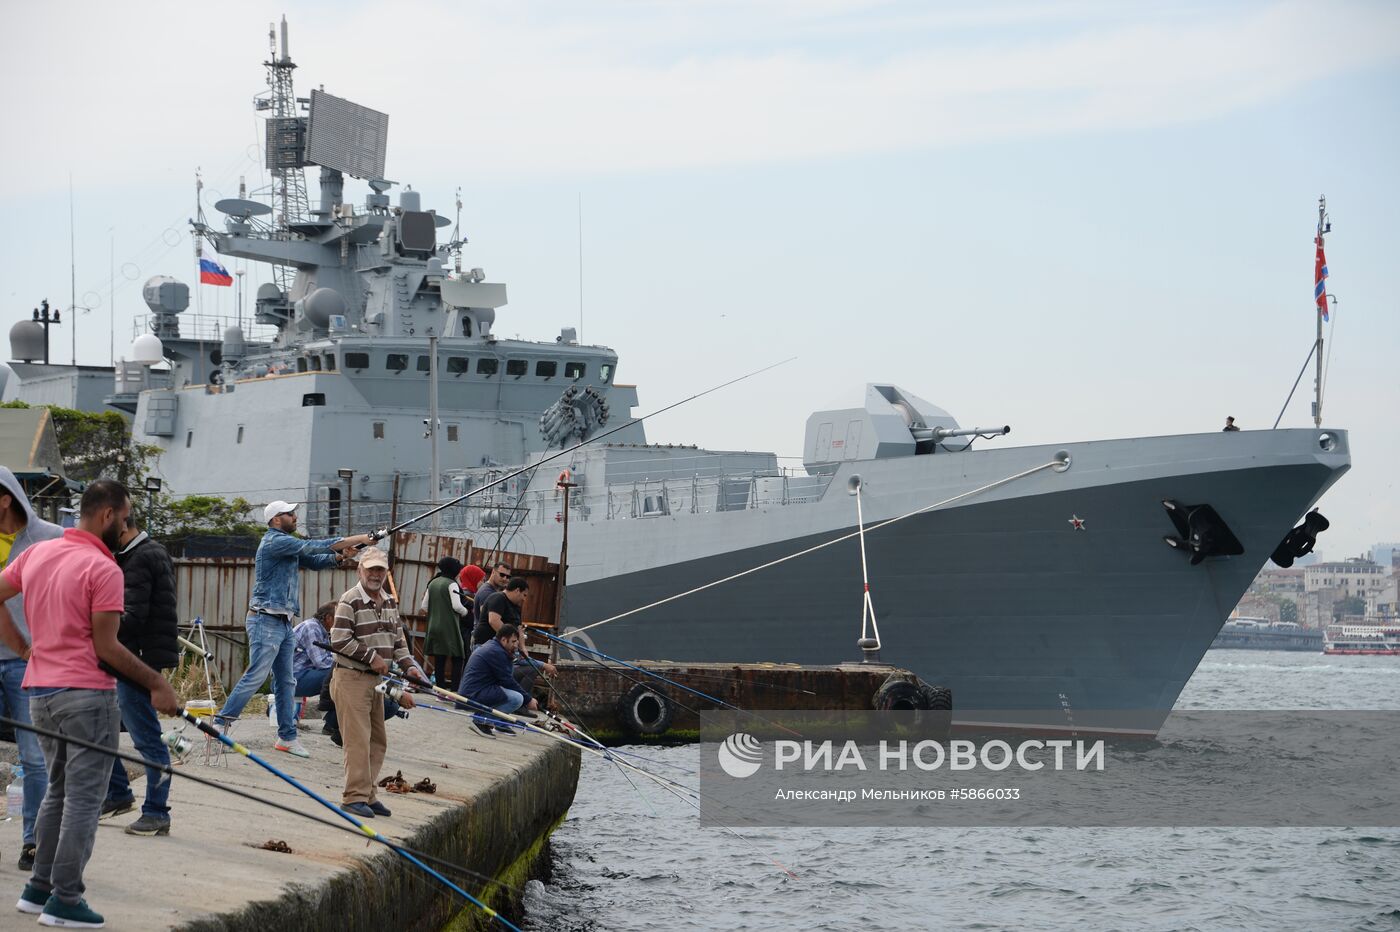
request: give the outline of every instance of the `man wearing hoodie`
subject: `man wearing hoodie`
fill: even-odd
[[[35,513],[17,478],[8,468],[0,467],[0,570],[15,560],[35,542],[62,537],[62,528],[39,518]],[[15,740],[24,772],[23,837],[18,865],[21,870],[31,870],[34,862],[36,817],[47,787],[47,770],[38,739],[33,732],[15,729]],[[20,688],[28,663],[0,642],[0,715],[31,724],[28,698]],[[31,641],[24,611],[24,595],[20,592],[4,603],[16,627],[27,642]]]
[[[123,573],[125,605],[118,630],[118,641],[153,670],[160,671],[178,666],[180,650],[178,642],[178,615],[174,564],[163,546],[138,529],[135,520],[128,515],[114,556]],[[122,720],[138,753],[146,760],[168,767],[169,751],[162,739],[162,728],[147,691],[126,680],[118,680],[116,689]],[[171,821],[168,803],[171,777],[158,769],[147,767],[145,793],[141,816],[125,828],[126,835],[169,835]],[[102,813],[105,818],[132,810],[135,798],[123,762],[115,758]]]

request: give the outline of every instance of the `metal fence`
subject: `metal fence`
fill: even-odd
[[[214,657],[210,670],[227,691],[241,675],[246,665],[246,635],[244,626],[254,579],[254,559],[250,557],[177,558],[175,560],[178,612],[187,633],[192,619],[202,618]],[[400,611],[414,654],[421,659],[421,643],[426,631],[426,617],[417,610],[422,593],[437,571],[437,562],[448,555],[465,563],[482,563],[492,552],[475,546],[468,538],[402,532],[395,535],[391,549],[392,580],[400,602]],[[558,565],[541,556],[516,553],[500,553],[498,559],[510,563],[514,575],[530,580],[530,589],[521,613],[526,621],[554,625],[558,580]],[[358,581],[354,570],[340,569],[325,571],[305,571],[300,574],[300,595],[303,617],[310,617],[321,603],[337,600]]]

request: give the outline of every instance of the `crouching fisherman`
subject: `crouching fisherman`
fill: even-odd
[[[370,547],[361,552],[358,565],[359,583],[340,597],[331,631],[330,646],[336,652],[336,668],[329,684],[344,748],[345,783],[340,808],[359,817],[391,816],[390,810],[377,800],[377,782],[387,747],[382,697],[375,689],[394,661],[405,671],[425,681],[428,677],[415,662],[407,646],[396,600],[383,590],[388,573],[387,556],[381,549]],[[415,702],[405,693],[399,700],[403,708],[412,708]],[[360,668],[368,664],[372,673]]]
[[[515,713],[528,718],[536,717],[539,703],[533,698],[527,699],[514,675],[513,660],[520,648],[520,630],[513,624],[503,622],[493,639],[475,649],[471,654],[459,693],[465,698],[499,712]],[[484,734],[492,735],[492,726],[473,718],[473,727]],[[496,725],[503,733],[510,733],[508,726]]]
[[[156,711],[175,715],[181,706],[168,681],[119,643],[118,628],[125,605],[124,577],[113,557],[131,504],[126,489],[114,480],[100,479],[90,484],[82,496],[77,527],[66,529],[61,538],[37,543],[7,565],[0,577],[0,604],[22,591],[25,595],[32,649],[16,628],[6,607],[0,605],[0,641],[29,662],[23,685],[28,693],[34,726],[116,751],[120,721],[115,679],[98,664],[105,664],[146,691]],[[83,872],[93,850],[100,810],[111,773],[111,754],[42,735],[40,740],[48,766],[49,784],[37,817],[35,866],[16,906],[20,912],[40,915],[41,925],[99,928],[105,920],[85,903]]]

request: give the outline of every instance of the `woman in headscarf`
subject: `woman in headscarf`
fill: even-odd
[[[434,675],[439,686],[454,690],[459,681],[465,664],[465,641],[462,635],[462,618],[471,619],[471,603],[465,600],[456,578],[463,568],[461,562],[452,557],[444,557],[438,563],[438,571],[426,588],[419,607],[420,611],[427,615],[427,629],[423,653],[432,658]]]
[[[458,581],[462,594],[463,603],[470,605],[471,610],[468,615],[461,618],[462,634],[468,657],[471,651],[471,637],[476,621],[475,595],[488,575],[482,567],[472,564],[466,565],[458,576]]]

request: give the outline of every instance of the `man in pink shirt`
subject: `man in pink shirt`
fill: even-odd
[[[117,750],[120,717],[112,672],[150,692],[153,707],[166,714],[177,714],[180,703],[168,682],[119,643],[117,634],[124,603],[124,581],[113,556],[130,504],[128,492],[119,482],[103,479],[92,482],[82,496],[77,527],[65,529],[63,537],[33,545],[0,572],[0,641],[29,662],[23,684],[28,694],[34,726]],[[104,919],[84,902],[83,870],[91,855],[101,806],[112,768],[112,756],[42,735],[40,740],[49,768],[49,784],[35,824],[37,848],[33,873],[16,906],[22,912],[40,915],[40,924],[100,929]],[[27,644],[2,603],[23,591],[32,642]]]

